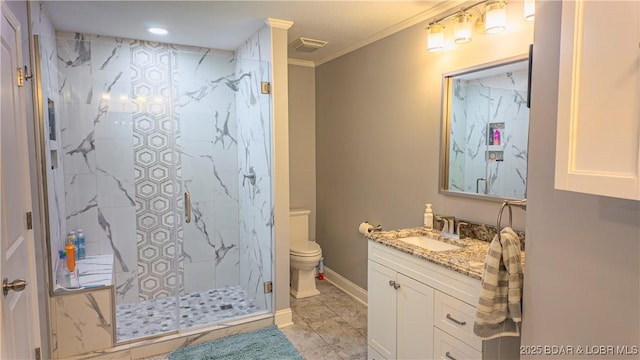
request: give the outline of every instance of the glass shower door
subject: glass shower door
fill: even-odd
[[[180,223],[177,227],[177,243],[182,256],[178,257],[180,325],[181,329],[216,323],[270,309],[270,303],[264,300],[263,284],[266,275],[270,280],[272,231],[271,210],[271,180],[270,107],[269,96],[260,94],[260,80],[269,66],[255,62],[246,62],[252,67],[247,67],[242,60],[235,60],[231,54],[202,52],[176,51],[175,58],[173,115],[176,128],[176,144],[178,168],[177,181],[182,185],[178,206]],[[254,206],[254,200],[260,201],[261,205]],[[257,282],[261,293],[256,293]]]
[[[270,63],[239,58],[236,65],[236,78],[240,80],[236,94],[236,104],[238,124],[238,169],[240,224],[240,283],[254,302],[258,311],[272,312],[273,306],[273,293],[265,293],[265,283],[277,280],[273,278],[273,245],[274,241],[273,200],[273,170],[271,100],[271,95],[263,93],[263,82],[271,83]]]

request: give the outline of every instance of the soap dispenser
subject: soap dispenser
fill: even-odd
[[[427,204],[425,205],[424,222],[424,227],[429,230],[433,230],[433,225],[434,217],[431,204]]]

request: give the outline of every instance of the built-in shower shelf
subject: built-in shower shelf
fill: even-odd
[[[91,256],[76,262],[81,287],[77,289],[58,291],[50,299],[53,358],[57,359],[75,356],[112,347],[115,343],[115,312],[114,308],[115,290],[113,282],[114,254]]]
[[[114,266],[114,257],[112,253],[107,255],[86,256],[86,259],[78,260],[77,264],[79,271],[80,286],[82,287],[101,286],[99,285],[106,286],[112,285],[114,276],[113,272]]]

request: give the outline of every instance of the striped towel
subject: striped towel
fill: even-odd
[[[511,228],[507,227],[500,232],[502,245],[496,235],[490,244],[484,269],[473,332],[484,340],[505,336],[519,336],[519,326],[521,319],[522,267],[520,260],[520,240]]]

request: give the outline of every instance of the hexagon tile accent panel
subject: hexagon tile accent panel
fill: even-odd
[[[136,104],[133,114],[134,149],[135,185],[136,200],[139,204],[136,209],[137,232],[139,300],[146,300],[174,295],[182,291],[183,281],[175,282],[177,272],[179,280],[183,278],[183,264],[174,260],[176,244],[172,235],[180,233],[181,224],[175,225],[172,220],[178,218],[180,211],[175,208],[177,194],[172,190],[181,188],[176,183],[176,170],[179,157],[173,154],[176,141],[179,137],[179,125],[167,127],[166,123],[177,122],[177,117],[171,114],[171,92],[166,89],[176,86],[177,70],[171,45],[138,41],[131,41],[132,96]],[[181,249],[183,244],[178,243],[176,248]]]

